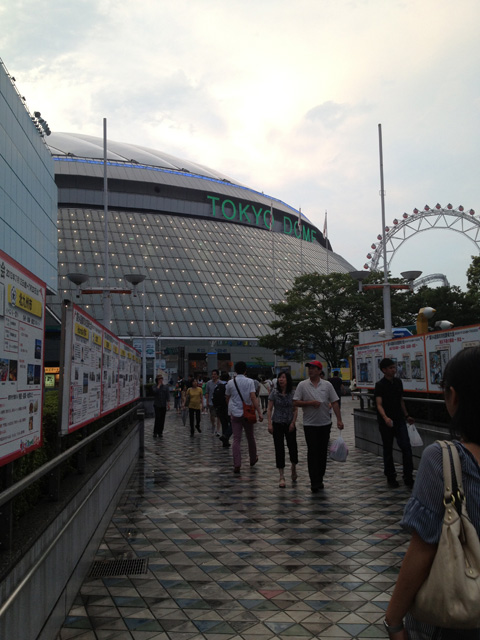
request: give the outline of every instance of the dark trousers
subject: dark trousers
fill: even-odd
[[[226,404],[225,407],[215,407],[216,412],[217,416],[220,421],[222,429],[222,436],[228,441],[232,434],[232,430],[230,418],[228,414],[228,410]]]
[[[155,420],[154,423],[154,436],[159,436],[163,434],[164,427],[166,414],[166,407],[154,407]]]
[[[200,428],[201,414],[201,413],[200,409],[195,409],[189,408],[189,409],[190,431],[192,435],[194,432],[194,427]]]
[[[388,427],[380,424],[379,427],[383,445],[384,475],[389,479],[396,479],[396,473],[393,456],[393,443],[395,438],[402,453],[403,469],[403,476],[404,480],[409,481],[412,479],[413,471],[412,451],[408,434],[406,423],[404,419],[398,418],[393,420],[393,427]]]
[[[290,462],[295,465],[298,464],[298,452],[296,436],[296,428],[292,432],[289,429],[290,424],[273,422],[273,436],[275,451],[276,467],[279,469],[285,469],[285,451],[284,440],[285,438],[289,454]]]
[[[330,437],[331,423],[323,426],[314,426],[304,425],[305,438],[307,446],[307,459],[309,475],[312,488],[319,488],[323,480],[326,468],[329,439]]]

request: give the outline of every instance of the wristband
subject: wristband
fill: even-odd
[[[403,622],[402,622],[398,625],[393,626],[388,624],[385,617],[384,621],[383,619],[383,624],[385,628],[389,634],[397,633],[403,630],[404,628]]]

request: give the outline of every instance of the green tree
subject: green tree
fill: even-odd
[[[466,273],[467,277],[467,288],[468,292],[473,294],[480,295],[480,256],[472,256],[472,261]]]
[[[300,361],[312,353],[321,353],[330,367],[338,366],[341,360],[347,357],[351,351],[352,345],[357,341],[359,329],[378,328],[379,319],[378,315],[381,310],[381,294],[372,305],[364,296],[358,294],[358,284],[348,274],[334,273],[326,275],[312,273],[297,277],[291,290],[285,292],[286,301],[272,305],[276,318],[269,326],[273,333],[261,337],[259,341],[260,345],[292,360]]]
[[[451,322],[456,326],[467,326],[473,324],[477,324],[480,320],[480,311],[478,299],[478,294],[475,294],[470,291],[466,292],[462,291],[458,286],[445,286],[434,288],[430,288],[426,286],[417,290],[410,300],[413,306],[413,310],[417,314],[420,308],[428,306],[433,307],[437,311],[429,323],[429,327],[435,329],[435,322],[443,320],[447,320]]]

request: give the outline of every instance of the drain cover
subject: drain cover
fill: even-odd
[[[143,574],[147,573],[148,565],[148,559],[126,559],[122,560],[102,561],[94,562],[88,577],[104,577],[126,575],[130,575]]]

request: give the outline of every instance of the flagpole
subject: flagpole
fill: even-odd
[[[300,209],[299,207],[298,226],[300,242],[300,275],[303,275],[303,249],[302,234],[303,236],[302,229],[302,228],[301,207]]]
[[[327,254],[326,258],[327,272],[327,276],[329,273],[329,259],[328,244],[328,240],[327,219],[327,210],[325,210],[324,232],[324,237],[326,244],[326,248]]]
[[[273,304],[276,304],[276,280],[275,257],[275,241],[273,227],[274,222],[273,211],[273,201],[271,201],[270,216],[270,229],[272,244],[272,255],[273,277]],[[275,351],[274,356],[274,375],[276,375],[277,365],[277,355]]]

